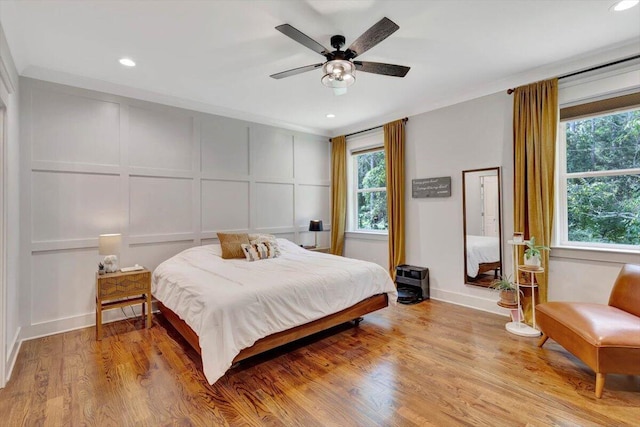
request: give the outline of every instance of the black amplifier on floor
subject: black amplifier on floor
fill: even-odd
[[[396,267],[396,282],[398,294],[398,302],[405,304],[413,304],[430,298],[429,289],[429,272],[428,268],[414,266],[404,264]]]

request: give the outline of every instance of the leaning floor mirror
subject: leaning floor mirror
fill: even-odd
[[[463,184],[463,214],[464,262],[465,284],[488,287],[501,275],[503,265],[502,261],[501,198],[501,179],[499,166],[485,169],[466,170],[462,172]]]

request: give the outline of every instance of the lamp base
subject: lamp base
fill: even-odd
[[[103,261],[104,267],[106,273],[113,273],[117,272],[118,268],[118,257],[115,255],[109,255],[105,257]]]
[[[521,322],[510,322],[505,325],[505,328],[507,331],[516,335],[527,337],[537,337],[541,335],[540,331]]]

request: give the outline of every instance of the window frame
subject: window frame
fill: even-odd
[[[567,172],[567,156],[566,123],[582,119],[601,117],[640,109],[640,104],[631,107],[615,109],[604,109],[599,113],[590,114],[586,116],[580,116],[564,118],[559,118],[558,125],[556,152],[557,163],[556,168],[556,207],[554,241],[553,246],[562,249],[579,249],[626,253],[635,253],[640,250],[640,246],[634,245],[593,242],[573,241],[569,240],[568,209],[567,192],[569,179],[597,177],[619,176],[640,174],[640,168],[614,169],[601,171]]]
[[[385,167],[386,165],[386,155],[383,144],[369,147],[363,147],[351,150],[350,154],[351,158],[351,169],[352,173],[351,192],[351,202],[348,206],[350,221],[350,227],[348,227],[348,232],[362,234],[386,236],[388,235],[388,228],[383,230],[363,229],[359,228],[358,223],[358,196],[360,193],[381,192],[387,193],[387,187],[381,187],[362,189],[358,189],[358,176],[357,172],[358,168],[358,158],[360,155],[377,152],[382,152],[385,157]]]

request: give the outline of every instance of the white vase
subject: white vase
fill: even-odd
[[[536,256],[527,257],[525,254],[524,260],[524,264],[527,266],[535,267],[540,268],[541,266],[541,262],[539,256],[535,255]]]

